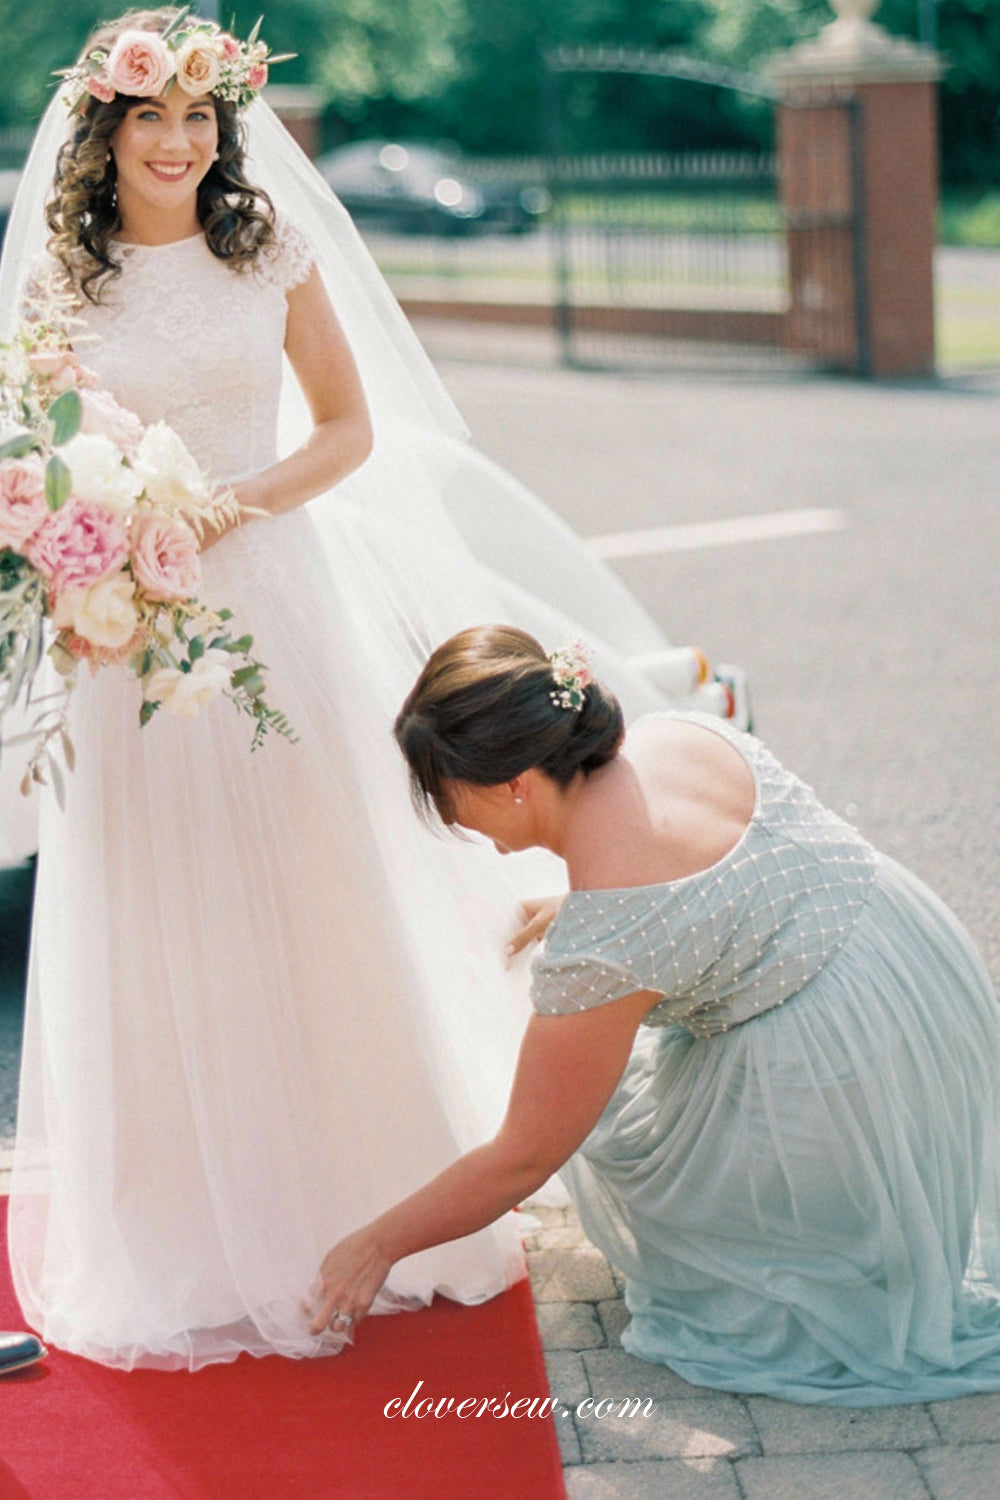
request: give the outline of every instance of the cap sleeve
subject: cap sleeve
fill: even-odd
[[[580,954],[551,956],[543,952],[536,958],[532,968],[531,1001],[536,1013],[546,1015],[573,1013],[593,1008],[623,997],[644,987],[631,970],[594,955]]]
[[[286,293],[305,282],[316,263],[315,251],[304,233],[292,222],[280,216],[276,220],[276,243],[262,258],[259,271],[265,281]]]

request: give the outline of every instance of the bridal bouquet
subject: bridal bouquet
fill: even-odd
[[[50,778],[61,797],[61,774],[52,752],[59,742],[70,770],[75,756],[67,730],[68,702],[81,661],[95,672],[105,666],[124,668],[141,683],[140,726],[158,711],[189,718],[222,693],[255,720],[251,749],[256,749],[270,729],[294,741],[288,720],[264,701],[264,664],[252,657],[252,636],[232,634],[230,610],[212,608],[197,598],[200,579],[199,543],[206,525],[235,523],[241,510],[231,492],[215,493],[176,433],[162,422],[146,428],[98,385],[71,347],[72,301],[54,274],[34,284],[25,320],[11,342],[0,347],[0,455],[0,718],[19,701],[27,704],[46,649],[63,680],[62,691],[39,702],[42,709],[25,738],[34,742],[21,790]]]

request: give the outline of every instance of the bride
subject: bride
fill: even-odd
[[[307,1356],[338,1351],[342,1334],[311,1335],[300,1299],[324,1248],[405,1195],[498,1124],[526,1005],[521,976],[501,962],[516,893],[483,850],[453,850],[413,825],[390,731],[394,708],[432,647],[467,624],[503,616],[547,636],[587,635],[597,664],[633,713],[684,698],[691,655],[673,651],[625,590],[537,500],[477,453],[343,212],[261,99],[262,50],[170,9],[130,13],[94,34],[42,123],[12,218],[0,285],[0,307],[10,310],[40,254],[55,257],[79,300],[80,354],[114,396],[146,422],[166,420],[204,466],[263,515],[209,541],[203,597],[232,608],[272,671],[271,692],[300,735],[298,746],[275,740],[251,760],[245,722],[218,707],[184,724],[161,715],[139,732],[137,692],[125,673],[87,677],[73,697],[71,732],[79,754],[64,812],[43,795],[10,1233],[11,1264],[24,1315],[52,1343],[115,1366],[195,1367],[247,1353]],[[468,1303],[490,1297],[524,1273],[515,1228],[508,1219],[467,1239],[413,1256],[397,1265],[375,1310],[421,1306],[437,1291]]]

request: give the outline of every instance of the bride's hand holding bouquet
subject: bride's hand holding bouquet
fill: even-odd
[[[269,729],[294,740],[288,721],[264,700],[264,664],[252,656],[253,637],[233,634],[230,612],[200,601],[201,549],[240,521],[242,508],[232,491],[214,489],[177,434],[163,422],[146,427],[98,384],[71,346],[72,304],[55,275],[34,283],[24,322],[12,342],[0,348],[0,431],[8,434],[0,447],[0,717],[18,702],[27,702],[45,650],[46,626],[55,633],[47,652],[65,681],[56,707],[43,709],[28,734],[34,743],[22,789],[51,777],[59,793],[61,777],[52,753],[57,739],[72,769],[66,712],[78,665],[124,667],[138,679],[143,691],[138,723],[145,726],[157,711],[191,718],[221,693],[256,720],[251,748],[256,748]]]

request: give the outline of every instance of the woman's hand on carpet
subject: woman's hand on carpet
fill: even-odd
[[[311,1333],[319,1335],[329,1326],[334,1332],[349,1334],[367,1314],[375,1298],[383,1286],[393,1263],[380,1248],[372,1230],[369,1226],[348,1236],[329,1251],[320,1267],[321,1299],[319,1308],[311,1324]]]

